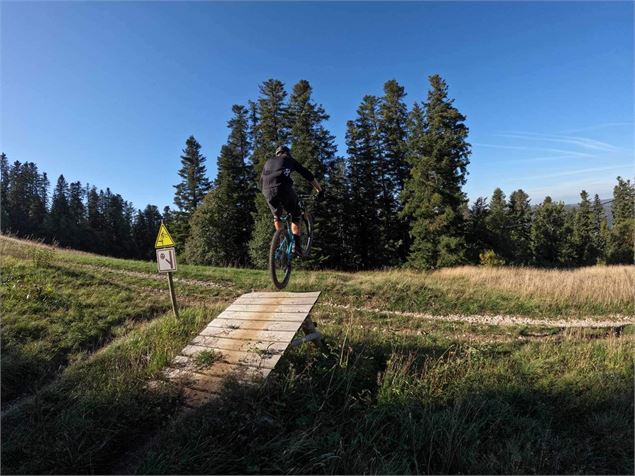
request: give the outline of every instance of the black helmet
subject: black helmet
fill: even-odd
[[[288,147],[284,145],[282,145],[278,147],[275,152],[275,155],[288,154],[289,154],[290,151]]]

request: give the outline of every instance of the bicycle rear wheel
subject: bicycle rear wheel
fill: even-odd
[[[271,277],[274,284],[278,289],[283,289],[288,283],[291,272],[291,265],[290,248],[291,244],[288,239],[286,231],[282,229],[274,233],[271,243],[269,261],[269,268]]]
[[[310,253],[313,241],[313,219],[311,214],[306,211],[303,215],[301,225],[301,239],[302,257],[308,257]]]

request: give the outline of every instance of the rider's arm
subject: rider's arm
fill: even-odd
[[[309,182],[318,193],[322,190],[322,188],[313,174],[301,164],[296,160],[294,158],[290,157],[293,164],[293,169],[299,173],[303,178]]]
[[[315,176],[307,169],[295,159],[293,157],[289,157],[291,164],[291,169],[299,173],[304,179],[311,183],[315,180]]]

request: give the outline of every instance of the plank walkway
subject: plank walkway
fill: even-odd
[[[185,404],[189,407],[198,407],[219,395],[227,378],[231,378],[246,385],[258,385],[265,379],[278,362],[309,314],[320,295],[320,291],[305,293],[273,292],[254,292],[242,295],[224,311],[215,318],[181,352],[164,372],[167,378],[181,385]],[[209,366],[200,365],[197,361],[197,355],[212,351],[218,356]],[[307,331],[314,331],[309,318]]]

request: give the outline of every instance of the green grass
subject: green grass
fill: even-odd
[[[194,363],[197,367],[202,368],[208,367],[221,358],[221,353],[213,350],[203,351],[195,355],[194,359]]]
[[[633,474],[633,358],[635,327],[567,330],[550,326],[495,326],[426,320],[406,316],[318,305],[311,314],[326,338],[322,350],[308,344],[289,350],[261,389],[245,389],[231,382],[222,398],[179,419],[179,392],[171,385],[148,385],[183,347],[236,296],[254,289],[269,289],[268,277],[261,271],[180,266],[177,277],[223,283],[222,287],[176,282],[181,311],[179,320],[172,316],[164,278],[156,279],[155,264],[114,259],[57,250],[51,256],[33,251],[32,245],[0,239],[2,275],[0,285],[2,312],[2,472],[8,474],[79,474],[98,473],[182,474],[373,473],[392,474],[453,473]],[[434,313],[466,312],[473,313],[507,312],[547,318],[583,314],[597,307],[583,300],[557,301],[494,288],[472,289],[468,277],[383,273],[337,273],[300,271],[292,276],[291,290],[324,290],[321,301],[364,307]],[[207,365],[217,357],[213,353],[201,356],[201,365]],[[115,270],[146,273],[126,275]]]

